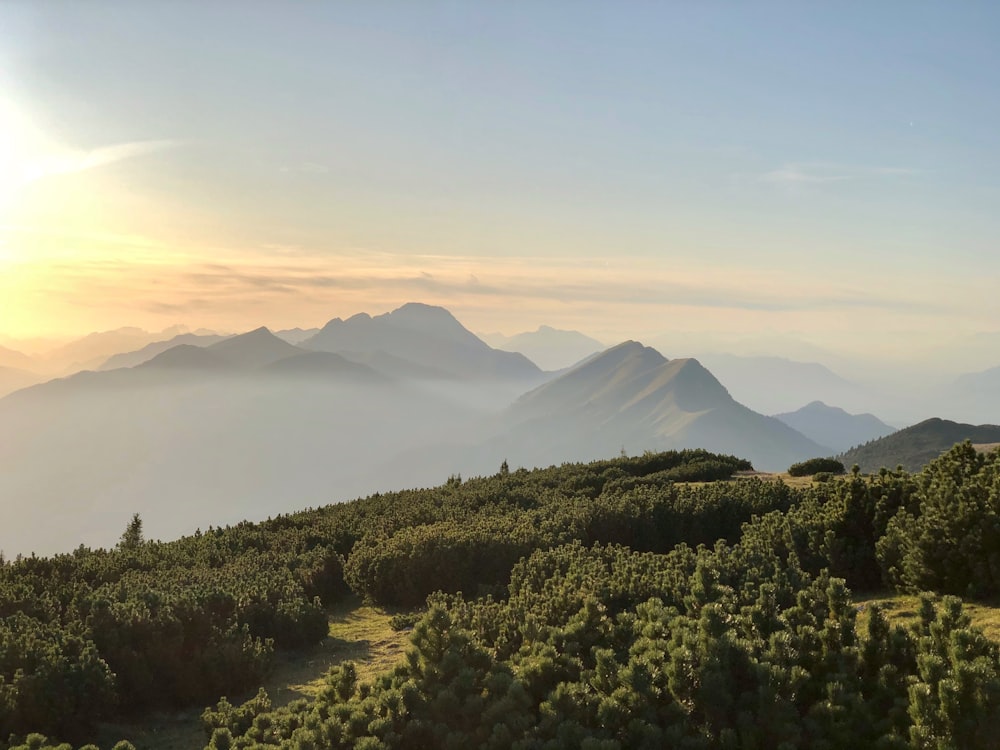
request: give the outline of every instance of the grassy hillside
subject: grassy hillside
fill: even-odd
[[[955,444],[967,440],[976,443],[1000,442],[1000,426],[963,424],[937,418],[932,418],[884,437],[846,451],[839,458],[848,467],[857,464],[863,473],[877,472],[882,467],[893,469],[900,465],[908,471],[917,471]]]

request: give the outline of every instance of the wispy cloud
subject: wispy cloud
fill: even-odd
[[[141,140],[107,145],[88,150],[74,149],[60,149],[31,160],[24,168],[26,182],[53,176],[76,173],[116,163],[178,146],[180,142],[172,140]]]
[[[911,177],[920,174],[920,170],[902,167],[882,166],[864,166],[823,162],[788,162],[759,176],[759,181],[779,185],[798,186],[813,185],[870,179]]]

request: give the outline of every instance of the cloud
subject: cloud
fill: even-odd
[[[179,146],[179,142],[171,140],[141,140],[114,144],[87,150],[63,149],[53,151],[29,162],[24,169],[26,181],[34,181],[48,177],[76,173],[93,169]]]
[[[878,178],[911,177],[920,174],[920,170],[908,168],[879,166],[870,167],[823,162],[788,162],[775,169],[759,175],[759,181],[773,184],[793,186],[815,185]]]

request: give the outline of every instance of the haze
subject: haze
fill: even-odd
[[[785,2],[720,3],[311,3],[23,2],[0,3],[0,347],[0,395],[83,370],[108,371],[4,398],[0,451],[7,502],[53,507],[79,488],[86,508],[113,507],[113,530],[136,509],[125,502],[143,493],[153,533],[178,534],[197,522],[198,500],[170,526],[170,502],[220,469],[209,449],[226,445],[227,484],[212,498],[232,505],[198,525],[289,509],[279,489],[308,504],[494,466],[528,435],[509,415],[552,420],[536,436],[615,425],[614,437],[550,450],[550,460],[571,460],[573,451],[679,445],[693,434],[728,448],[717,429],[772,431],[766,460],[774,463],[834,446],[760,420],[818,400],[901,427],[932,415],[975,422],[1000,421],[999,253],[1000,221],[1000,8],[990,3],[884,3],[862,8]],[[207,347],[264,325],[308,354],[315,329],[362,312],[378,317],[414,301],[447,309],[464,328],[411,350],[342,343],[318,349],[399,380],[391,395],[314,383],[287,391],[288,373],[257,373],[195,386],[166,376],[151,391],[139,370],[146,345]],[[623,358],[607,383],[591,370],[568,387],[555,371],[627,340],[659,351]],[[479,373],[438,369],[434,358],[456,344],[492,363]],[[638,395],[626,382],[666,399],[653,425],[629,420]],[[482,342],[528,355],[533,373],[508,376]],[[284,454],[286,459],[241,476],[241,456]],[[543,384],[553,387],[526,403],[566,410],[544,415],[511,404]],[[280,437],[305,420],[317,428],[285,446]],[[562,399],[583,392],[598,405],[585,414]],[[212,360],[184,349],[170,356],[211,370]],[[328,377],[339,361],[318,357],[307,364]],[[184,486],[157,485],[183,465]],[[339,474],[323,458],[339,451]],[[442,321],[432,312],[413,331]]]
[[[937,363],[943,346],[961,370],[992,365],[955,339],[997,331],[998,141],[998,14],[993,4],[880,4],[863,12],[795,3],[638,5],[626,11],[607,3],[483,4],[451,3],[243,3],[7,2],[0,9],[0,197],[2,204],[2,333],[14,338],[76,335],[130,324],[155,329],[178,323],[230,331],[320,325],[334,315],[387,311],[413,298],[447,306],[474,330],[514,333],[545,323],[612,341],[662,338],[669,348],[729,350],[734,339],[759,339],[755,352],[790,356],[796,343],[872,361]]]

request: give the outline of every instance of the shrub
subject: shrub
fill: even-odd
[[[788,470],[789,475],[795,477],[807,476],[822,472],[827,472],[833,474],[845,474],[845,468],[843,464],[835,459],[831,458],[823,458],[817,457],[798,463],[791,465]]]

